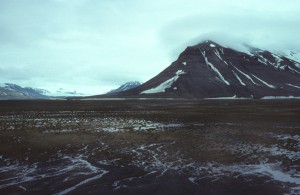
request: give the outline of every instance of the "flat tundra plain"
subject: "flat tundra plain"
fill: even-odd
[[[0,101],[0,194],[145,194],[287,194],[300,194],[300,100],[188,100],[164,99],[141,100],[137,99],[121,100],[50,100]]]

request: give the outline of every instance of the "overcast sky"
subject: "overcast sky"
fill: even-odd
[[[288,48],[300,50],[300,0],[228,0],[224,1],[216,0],[96,0],[0,0],[0,82],[8,82],[21,85],[48,89],[52,91],[58,88],[65,88],[91,94],[100,94],[118,86],[128,81],[139,81],[144,82],[157,74],[177,59],[179,53],[189,45],[195,44],[204,39],[212,39],[224,44],[233,45],[239,42],[245,42],[251,45],[267,49],[284,49]]]

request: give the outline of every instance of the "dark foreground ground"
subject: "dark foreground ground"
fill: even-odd
[[[300,194],[300,101],[293,100],[148,100],[81,101],[0,101],[0,194],[161,194]]]

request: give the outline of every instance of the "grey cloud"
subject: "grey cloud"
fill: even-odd
[[[7,68],[9,69],[4,68],[0,68],[0,73],[2,82],[5,82],[5,80],[14,80],[18,81],[23,80],[27,80],[29,79],[27,75],[27,70],[26,70],[19,68]]]
[[[253,11],[253,12],[243,14],[221,13],[217,16],[215,13],[195,15],[171,22],[163,28],[160,33],[161,41],[167,46],[171,45],[175,48],[179,48],[172,51],[172,55],[178,55],[178,49],[182,50],[184,46],[196,44],[202,40],[207,39],[213,39],[227,45],[233,45],[235,42],[251,44],[258,47],[262,47],[268,49],[292,48],[299,49],[300,41],[297,37],[300,31],[300,26],[296,25],[300,20],[300,16],[295,12],[297,11],[287,13],[291,17],[278,15],[275,13],[271,15]]]

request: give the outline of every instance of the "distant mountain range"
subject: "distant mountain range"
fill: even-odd
[[[109,97],[144,98],[213,98],[231,99],[242,98],[300,98],[300,52],[290,50],[278,52],[273,52],[264,50],[250,46],[245,46],[245,50],[241,51],[224,46],[212,41],[208,40],[196,45],[187,47],[172,64],[156,76],[142,84],[136,81],[123,84],[118,88],[110,91],[103,95],[91,96],[87,98],[105,98]],[[38,89],[27,87],[23,87],[13,84],[5,83],[0,85],[0,99],[40,99],[56,97],[66,97],[85,96],[77,92],[63,89],[58,89],[54,94],[44,89]]]
[[[41,99],[48,98],[41,93],[43,93],[47,90],[35,89],[27,87],[24,88],[20,86],[15,84],[5,83],[1,83],[0,86],[0,99]]]
[[[86,96],[86,94],[82,93],[78,93],[78,92],[74,90],[75,91],[71,91],[67,89],[60,88],[54,92],[50,93],[43,94],[45,95],[55,97],[67,97],[82,96]]]
[[[141,83],[137,81],[131,81],[133,82],[128,82],[120,86],[119,88],[111,90],[112,91],[107,92],[107,94],[116,94],[116,93],[124,91],[135,88],[141,85]]]
[[[71,97],[80,96],[84,96],[84,94],[78,93],[75,91],[69,91],[61,88],[56,91],[53,93],[49,92],[48,90],[35,88],[27,87],[22,87],[18,85],[14,84],[6,83],[0,83],[0,99],[43,99],[56,98]]]
[[[51,92],[45,89],[34,88],[28,87],[22,87],[18,85],[9,83],[0,83],[0,100],[11,99],[39,99],[60,98],[65,98],[87,96],[86,94],[75,92],[77,91],[71,91],[66,89],[60,88],[54,92]],[[137,81],[131,81],[133,82],[128,82],[122,85],[118,88],[110,91],[106,94],[113,94],[131,89],[141,85],[141,83]]]
[[[295,51],[275,52],[268,51],[245,45],[246,51],[241,51],[235,50],[229,47],[225,47],[212,41],[208,40],[193,46],[187,47],[179,56],[177,60],[159,74],[145,83],[135,88],[110,94],[95,96],[95,98],[108,97],[157,97],[161,98],[165,97],[178,98],[225,98],[229,99],[242,98],[269,98],[300,97],[300,53]]]

